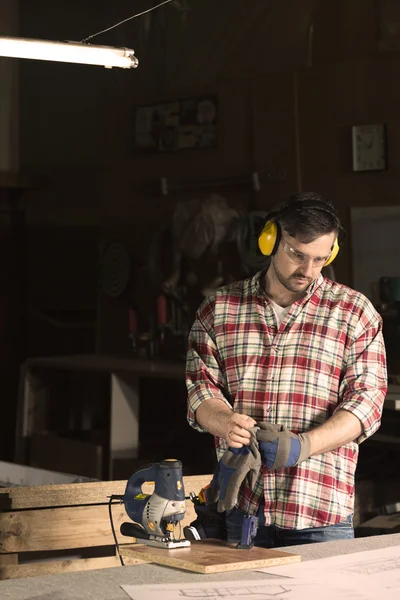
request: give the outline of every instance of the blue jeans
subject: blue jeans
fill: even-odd
[[[298,530],[281,528],[274,525],[265,526],[264,504],[262,503],[258,511],[257,515],[259,522],[257,534],[254,541],[254,545],[259,547],[268,548],[287,546],[354,538],[353,516],[349,515],[346,519],[335,525],[322,527],[302,529]],[[232,542],[239,542],[241,538],[242,526],[244,514],[241,510],[235,507],[226,517],[227,541]]]

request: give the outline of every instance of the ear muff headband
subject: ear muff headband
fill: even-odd
[[[335,238],[334,244],[330,256],[324,264],[324,268],[325,267],[332,263],[336,257],[339,251],[339,247],[338,238]]]
[[[295,203],[283,209],[282,211],[271,213],[260,234],[258,240],[258,245],[262,254],[266,256],[270,256],[274,254],[278,247],[281,235],[280,227],[278,222],[279,218],[288,212],[295,209],[309,207],[323,210],[336,217],[336,213],[327,205],[311,200]],[[324,264],[324,266],[327,266],[333,262],[339,251],[339,245],[338,238],[336,238],[330,256]]]

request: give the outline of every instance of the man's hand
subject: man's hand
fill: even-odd
[[[263,464],[270,470],[278,470],[289,467],[295,466],[310,456],[310,441],[307,433],[299,434],[295,434],[282,425],[272,424],[263,422],[258,424],[260,428],[256,433]]]
[[[224,429],[224,438],[230,447],[235,448],[240,448],[245,445],[249,445],[251,441],[251,434],[249,430],[256,425],[256,421],[251,417],[244,414],[232,412],[226,422]]]
[[[251,437],[249,430],[256,425],[256,421],[251,417],[247,415],[234,412],[230,406],[226,403],[217,398],[210,398],[201,403],[196,412],[196,419],[201,426],[214,436],[225,439],[231,448],[240,448],[245,445],[249,445]]]

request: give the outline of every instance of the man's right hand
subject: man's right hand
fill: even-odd
[[[243,414],[233,412],[229,415],[223,415],[227,423],[223,425],[224,437],[230,447],[235,448],[240,448],[245,445],[249,445],[251,440],[251,435],[249,430],[256,425],[256,421],[250,416]]]

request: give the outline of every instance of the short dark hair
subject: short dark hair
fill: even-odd
[[[334,206],[324,195],[313,192],[307,192],[293,195],[288,198],[279,209],[276,219],[282,230],[292,237],[297,239],[302,243],[309,243],[321,236],[334,232],[338,235],[340,228],[340,219]]]

